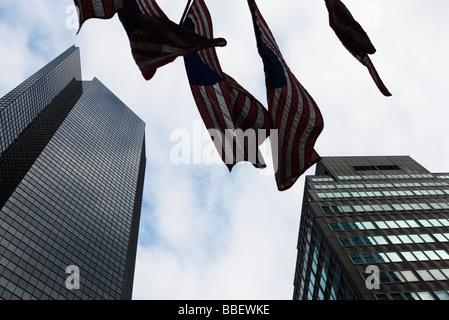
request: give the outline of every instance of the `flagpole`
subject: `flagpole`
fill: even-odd
[[[188,10],[192,2],[192,0],[188,0],[186,7],[182,16],[181,20],[179,24],[181,25],[184,21],[188,12]]]

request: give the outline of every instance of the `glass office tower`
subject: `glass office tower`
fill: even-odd
[[[317,164],[315,175],[306,177],[303,205],[299,232],[297,265],[295,274],[293,299],[310,300],[449,300],[449,173],[431,173],[408,156],[387,156],[382,157],[327,157]]]
[[[0,100],[0,299],[131,299],[133,282],[145,166],[145,123],[98,80],[82,81],[79,48],[71,47]]]

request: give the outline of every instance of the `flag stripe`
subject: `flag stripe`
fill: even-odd
[[[111,17],[115,14],[116,10],[115,11],[114,1],[106,0],[102,0],[102,2],[94,6],[94,8],[96,16]]]
[[[167,17],[160,7],[159,7],[155,1],[149,0],[137,0],[137,2],[142,12],[149,15],[160,18],[167,18]]]
[[[130,3],[130,0],[74,0],[75,5],[78,7],[79,11],[80,28],[85,21],[91,18],[109,19],[115,15],[115,13]]]

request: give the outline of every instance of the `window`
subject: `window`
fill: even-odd
[[[420,261],[426,261],[430,259],[421,251],[412,251],[412,254]]]
[[[431,206],[435,209],[442,209],[442,207],[437,203],[430,203]]]
[[[364,262],[362,258],[361,258],[359,254],[351,254],[349,255],[354,264],[363,264]]]
[[[340,207],[336,206],[332,206],[332,209],[333,211],[339,213],[337,212],[341,212]]]
[[[351,240],[355,246],[363,246],[364,244],[362,240],[358,237],[351,237]]]
[[[419,227],[418,223],[414,220],[405,220],[409,226],[413,228],[415,227]]]
[[[427,250],[422,252],[431,260],[439,260],[439,256],[432,250]]]
[[[338,231],[342,230],[339,224],[337,223],[329,223],[330,228],[334,231]]]
[[[341,222],[340,224],[344,230],[352,230],[351,224],[347,222]]]
[[[375,242],[379,245],[383,245],[388,244],[388,243],[384,237],[382,236],[374,236],[371,238],[373,238]]]
[[[417,261],[416,257],[410,252],[401,252],[402,256],[408,261]]]
[[[385,221],[385,223],[389,226],[387,227],[394,228],[399,228],[399,227],[394,221],[390,220],[391,221]]]
[[[406,244],[413,243],[413,240],[407,235],[398,235],[398,237],[402,242],[402,243]]]
[[[432,227],[432,226],[429,222],[428,220],[424,219],[419,219],[418,221],[425,227]]]
[[[449,279],[449,269],[440,269],[443,274]]]
[[[373,238],[369,236],[363,236],[362,238],[364,242],[368,245],[374,245],[375,243]]]
[[[426,281],[430,281],[434,280],[433,278],[427,270],[416,270],[416,271],[418,274],[422,279],[422,280]]]
[[[400,239],[396,236],[395,235],[391,235],[386,237],[390,240],[390,242],[393,244],[400,244],[402,243]]]
[[[392,282],[390,278],[389,277],[386,272],[381,272],[380,271],[379,276],[380,283],[385,284],[390,283]]]
[[[431,294],[430,292],[417,292],[417,293],[420,298],[420,299],[425,300],[434,300],[434,298]]]
[[[393,262],[401,262],[402,260],[396,252],[387,252],[386,254],[390,261]]]
[[[379,262],[384,263],[384,262],[388,262],[388,259],[386,255],[384,254],[386,253],[377,253],[373,254],[375,255]]]
[[[374,227],[373,223],[369,222],[362,222],[362,223],[365,228],[365,229],[369,230],[371,229],[375,229],[375,225]]]
[[[381,221],[375,221],[376,225],[381,229],[387,229],[388,227],[388,226],[385,222]]]
[[[350,238],[344,237],[340,237],[339,240],[343,247],[344,246],[351,246],[352,244],[349,239]]]
[[[445,234],[438,233],[434,233],[433,235],[438,241],[443,242],[447,242],[448,240],[448,239],[445,235]]]
[[[376,299],[381,301],[384,300],[390,300],[387,294],[376,294],[375,297],[376,295]]]
[[[427,234],[420,234],[420,236],[426,243],[430,243],[435,242],[431,236]]]
[[[413,293],[407,292],[403,292],[403,294],[406,298],[408,300],[419,300],[419,298],[416,293],[412,292]]]
[[[407,228],[409,227],[407,223],[403,220],[397,220],[396,222],[399,226],[401,228]]]
[[[441,300],[449,300],[449,296],[447,292],[443,291],[434,291],[434,294]]]
[[[418,279],[414,274],[412,271],[400,271],[401,275],[404,277],[407,282],[413,282],[418,281]]]
[[[328,206],[321,206],[322,211],[327,214],[331,213],[333,212],[331,208]]]
[[[376,259],[370,254],[372,253],[366,253],[362,254],[363,257],[367,263],[377,263]]]
[[[399,293],[390,293],[390,295],[393,301],[394,300],[405,300],[403,296]]]
[[[440,270],[436,269],[431,269],[430,271],[429,269],[429,273],[433,276],[434,279],[440,281],[440,280],[444,280],[448,279],[446,277]]]
[[[445,250],[435,250],[435,251],[441,258],[442,259],[449,259],[449,256]]]
[[[358,222],[353,222],[352,225],[355,231],[356,230],[361,230],[365,229],[365,228],[362,223]]]
[[[412,239],[412,241],[415,243],[422,243],[425,241],[417,234],[412,234],[408,236]]]
[[[399,271],[390,271],[389,274],[394,283],[403,282],[407,281],[405,279]]]
[[[436,219],[429,219],[428,221],[432,226],[437,227],[442,226],[442,224]]]

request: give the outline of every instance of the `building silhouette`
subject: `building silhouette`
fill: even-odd
[[[22,83],[0,100],[0,299],[131,299],[132,292],[145,167],[145,123],[98,80],[82,81],[79,48],[71,47],[51,62]]]
[[[376,157],[327,157],[317,164],[315,175],[306,177],[298,243],[298,250],[293,299],[299,300],[449,300],[449,173],[431,173],[408,156],[380,156]]]

